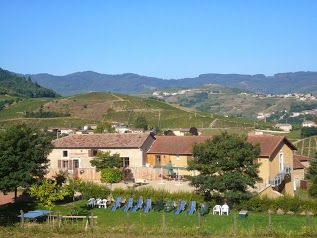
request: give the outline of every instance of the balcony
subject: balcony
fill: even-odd
[[[284,164],[284,169],[278,173],[275,177],[274,176],[272,180],[271,178],[269,182],[272,187],[274,187],[279,186],[283,181],[284,180],[286,175],[290,175],[290,174],[292,170],[292,164]]]

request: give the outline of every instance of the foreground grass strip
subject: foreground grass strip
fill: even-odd
[[[64,219],[59,228],[56,221],[49,224],[44,221],[41,223],[25,223],[25,228],[20,228],[18,223],[12,226],[4,227],[0,227],[0,237],[42,237],[48,235],[52,237],[148,237],[248,237],[317,237],[317,216],[310,216],[310,225],[306,227],[306,216],[300,215],[285,215],[271,214],[271,220],[272,226],[269,228],[269,218],[267,213],[260,213],[250,212],[247,218],[241,219],[235,211],[231,211],[228,216],[223,216],[208,214],[199,218],[197,213],[190,216],[184,212],[178,215],[172,213],[165,213],[165,211],[144,213],[140,210],[136,212],[123,212],[121,207],[118,211],[111,211],[110,206],[106,209],[102,208],[87,209],[84,201],[79,201],[75,203],[58,205],[54,209],[54,215],[58,212],[62,216],[70,215],[75,208],[79,215],[85,216],[93,214],[98,217],[94,224],[94,229],[90,230],[90,225],[86,226],[87,219]],[[85,233],[85,227],[87,228]]]

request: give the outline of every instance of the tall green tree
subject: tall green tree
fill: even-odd
[[[206,200],[211,199],[215,199],[226,200],[233,203],[249,198],[252,195],[248,191],[248,186],[253,187],[259,178],[258,173],[258,164],[254,164],[253,160],[259,157],[260,152],[260,148],[257,144],[256,147],[247,141],[247,137],[235,134],[230,135],[226,132],[216,136],[211,140],[209,140],[204,143],[196,144],[193,147],[193,158],[189,163],[188,169],[198,171],[199,175],[190,177],[190,182],[197,190],[199,192],[204,195]]]
[[[148,122],[145,117],[146,116],[140,115],[142,116],[138,116],[135,121],[135,123],[134,123],[136,128],[143,128],[145,130],[149,129],[148,128]]]
[[[5,193],[8,192],[15,191],[15,198],[18,187],[28,188],[33,184],[39,182],[44,176],[49,162],[47,157],[51,150],[52,149],[51,140],[39,132],[31,128],[25,124],[19,124],[0,132],[0,191]]]
[[[317,197],[317,152],[315,152],[315,157],[311,159],[310,164],[307,171],[308,172],[307,177],[311,180],[312,184],[309,188],[308,193],[309,191],[310,196],[315,197]]]
[[[98,172],[104,169],[109,168],[118,168],[122,167],[122,163],[121,159],[120,154],[116,153],[112,155],[111,155],[110,151],[104,152],[99,150],[95,158],[90,161],[90,162],[92,166],[96,167],[96,171]]]

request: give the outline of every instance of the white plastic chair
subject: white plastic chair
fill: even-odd
[[[213,215],[218,213],[220,216],[222,214],[221,207],[221,205],[216,205],[213,209]]]
[[[102,199],[100,202],[98,207],[101,208],[102,207],[107,208],[106,202],[107,204],[107,199]]]
[[[95,205],[95,201],[96,202],[95,198],[89,198],[87,202],[87,207],[92,207],[92,209]]]
[[[102,200],[99,198],[98,197],[95,201],[94,207],[99,207],[100,209],[100,205]]]
[[[225,212],[228,216],[229,210],[229,206],[227,204],[223,204],[225,205],[222,205],[221,210],[221,214],[222,216]]]

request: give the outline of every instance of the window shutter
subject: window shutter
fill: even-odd
[[[70,160],[68,162],[68,169],[71,170],[73,169],[73,162],[74,161]]]
[[[61,165],[61,160],[58,160],[58,168],[61,169],[62,168]]]
[[[88,151],[88,156],[91,157],[93,156],[93,150],[91,149],[89,150]]]

